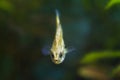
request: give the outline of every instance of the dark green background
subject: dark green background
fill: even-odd
[[[110,0],[0,0],[0,80],[92,80],[104,80],[102,79],[108,80],[113,79],[117,80],[118,76],[116,75],[120,75],[120,69],[117,69],[117,74],[112,75],[112,71],[118,66],[120,61],[120,51],[119,53],[120,45],[120,9],[119,0],[114,3],[111,3]],[[47,47],[44,46],[51,46],[54,38],[56,26],[55,15],[55,9],[58,9],[60,13],[60,18],[64,34],[64,38],[66,47],[74,47],[76,50],[67,54],[64,62],[60,65],[56,65],[51,61],[50,56],[43,52],[43,49]],[[106,73],[102,72],[96,71],[96,75],[92,77],[83,76],[79,69],[86,70],[86,66],[94,66],[98,70],[100,69],[104,71],[104,67],[106,69]],[[103,79],[95,78],[94,78],[97,74],[105,75],[100,77]],[[93,55],[84,60],[84,57],[92,53],[93,51]],[[90,67],[91,73],[87,72],[89,76],[94,70]],[[111,6],[107,7],[108,4],[111,4]],[[104,50],[107,54],[105,57]],[[109,56],[110,53],[114,56]],[[116,52],[117,50],[117,54],[115,57]],[[98,57],[102,55],[102,57]],[[87,75],[87,73],[84,74]],[[103,77],[108,77],[106,78]]]

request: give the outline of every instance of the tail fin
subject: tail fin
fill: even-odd
[[[59,24],[60,24],[60,17],[59,19],[60,14],[59,16],[59,12],[56,8],[55,12],[56,14],[56,23]]]

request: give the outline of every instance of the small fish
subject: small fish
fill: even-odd
[[[56,32],[54,40],[52,46],[50,55],[52,60],[55,64],[59,64],[63,62],[65,58],[66,53],[68,53],[68,51],[65,47],[65,45],[63,37],[63,33],[62,28],[59,17],[59,13],[57,9],[56,11],[56,24],[57,28],[56,26]]]

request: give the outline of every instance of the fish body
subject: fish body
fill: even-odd
[[[56,31],[54,40],[51,48],[51,52],[50,55],[52,60],[55,64],[59,64],[63,62],[65,58],[66,52],[67,54],[67,48],[66,50],[65,45],[63,37],[63,32],[62,27],[60,22],[59,13],[57,9],[56,11]]]

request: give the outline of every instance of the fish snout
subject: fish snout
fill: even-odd
[[[58,59],[54,59],[54,63],[56,64],[60,64],[60,60]]]
[[[58,62],[57,61],[59,60],[55,58],[54,61]]]

